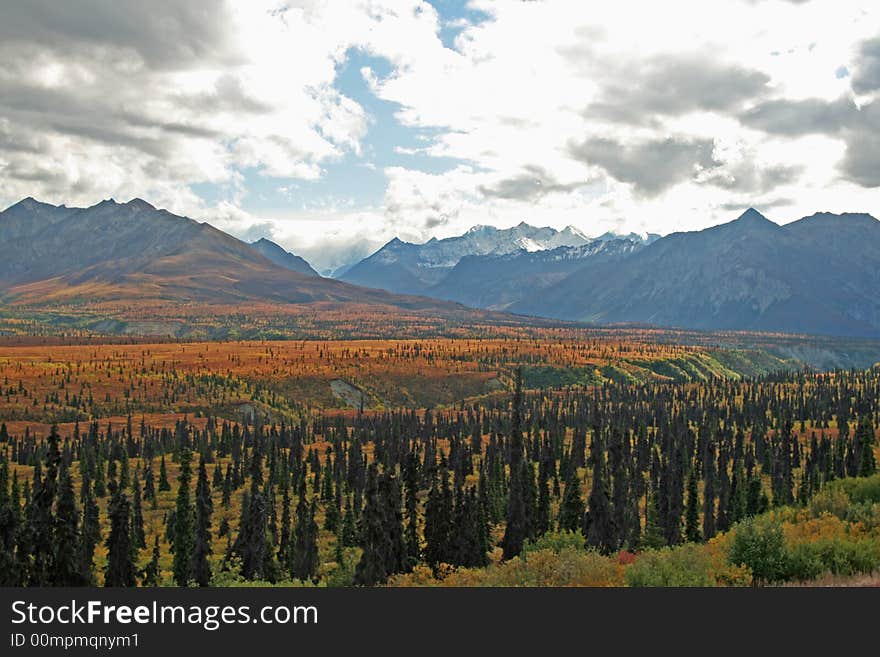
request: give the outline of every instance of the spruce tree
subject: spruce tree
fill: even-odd
[[[576,532],[581,530],[583,526],[585,509],[581,493],[581,483],[578,475],[577,468],[569,468],[569,474],[565,484],[564,494],[560,508],[559,521],[559,527],[560,531],[567,531]]]
[[[210,584],[212,573],[210,560],[212,552],[211,517],[213,506],[204,457],[201,456],[196,489],[195,516],[196,523],[191,566],[191,578],[200,586],[204,587]]]
[[[80,498],[82,509],[81,535],[79,547],[79,567],[81,579],[86,585],[94,585],[94,550],[101,540],[101,532],[98,505],[92,490],[91,482],[84,476],[81,483]]]
[[[659,522],[660,512],[660,504],[658,492],[652,487],[646,494],[646,517],[645,528],[642,542],[642,546],[646,548],[656,549],[667,545],[666,540]]]
[[[137,473],[135,473],[132,483],[132,543],[137,551],[146,547],[146,538],[144,530],[144,525],[142,505],[141,488]]]
[[[167,472],[165,462],[165,456],[163,453],[160,460],[160,470],[159,475],[158,490],[161,492],[166,492],[171,490],[171,487],[167,477]]]
[[[874,427],[871,422],[870,417],[866,415],[862,418],[857,431],[859,438],[860,448],[858,468],[857,476],[864,477],[874,475],[877,469],[874,451],[874,445],[876,440]]]
[[[444,462],[441,462],[440,485],[435,482],[429,493],[426,505],[424,534],[426,543],[425,554],[425,559],[428,564],[435,568],[441,563],[451,563],[451,542],[454,530],[452,522],[453,506],[452,494],[449,485],[449,477]]]
[[[405,545],[405,567],[408,572],[418,563],[421,555],[421,549],[419,535],[419,524],[418,501],[417,497],[419,488],[419,460],[414,448],[408,452],[403,472],[405,492],[406,525],[404,541]],[[340,491],[337,487],[337,497]]]
[[[191,464],[191,452],[187,447],[183,447],[179,453],[180,465],[178,480],[178,488],[174,522],[173,541],[174,556],[173,561],[173,574],[175,583],[179,586],[183,587],[187,586],[191,578],[194,540],[193,510],[190,498]]]
[[[150,501],[153,509],[158,508],[157,496],[156,495],[155,484],[152,466],[152,459],[147,459],[144,470],[144,488],[143,495],[144,499]]]
[[[282,569],[289,574],[292,570],[292,533],[291,514],[290,487],[289,483],[283,486],[282,503],[282,516],[280,534],[280,539],[278,553],[278,561]]]
[[[588,510],[585,516],[585,525],[586,547],[594,548],[605,554],[610,554],[618,547],[619,543],[612,513],[610,489],[606,467],[604,443],[601,431],[598,427],[594,430],[591,446],[592,486],[588,502]]]
[[[6,494],[6,479],[8,475],[8,462],[4,459],[0,464],[0,468],[4,474],[2,492],[4,500],[0,507],[0,586],[10,587],[24,585],[23,579],[26,573],[21,562],[23,555],[19,553],[22,548],[18,543],[19,536],[24,534],[21,511],[17,473],[13,473],[12,480],[8,496]]]
[[[154,536],[154,544],[152,552],[152,558],[143,569],[142,584],[146,587],[156,587],[160,586],[161,575],[160,562],[160,555],[159,538],[158,534]]]
[[[130,504],[122,488],[115,482],[111,482],[110,486],[111,500],[109,509],[110,529],[106,542],[108,553],[104,585],[108,587],[132,587],[136,585],[136,572],[133,558],[134,550],[131,540],[130,518],[131,514]]]
[[[35,469],[34,478],[35,482],[27,520],[28,540],[27,544],[30,557],[28,580],[30,586],[50,586],[55,551],[53,506],[57,495],[58,471],[61,459],[57,426],[53,425],[46,443],[45,474],[40,478],[40,469]]]
[[[689,542],[699,542],[701,539],[700,524],[700,507],[697,480],[695,469],[692,467],[688,478],[685,529],[685,539]]]
[[[318,528],[315,519],[316,502],[308,503],[306,499],[306,493],[304,483],[300,490],[292,543],[293,553],[290,573],[292,578],[305,582],[316,577],[319,565],[317,540]]]
[[[508,560],[520,554],[529,529],[528,524],[528,512],[526,506],[526,485],[523,474],[523,446],[521,409],[522,403],[522,371],[518,368],[515,373],[515,383],[511,417],[509,444],[509,461],[510,481],[507,506],[505,531],[502,541],[503,559]]]
[[[389,575],[403,571],[403,563],[404,549],[400,489],[396,479],[393,475],[385,473],[379,474],[375,464],[370,464],[368,471],[366,502],[361,520],[360,535],[362,556],[356,567],[354,580],[357,585],[368,586],[385,583]]]
[[[346,498],[340,535],[341,543],[343,547],[354,547],[359,544],[358,523],[351,498],[350,496]]]
[[[715,485],[716,481],[715,472],[715,455],[713,439],[710,435],[706,437],[703,459],[703,477],[704,481],[703,498],[703,528],[702,535],[705,540],[708,540],[715,536],[716,530],[715,504],[716,500],[715,495]]]
[[[52,567],[51,584],[55,586],[78,586],[85,585],[89,580],[83,581],[79,559],[80,535],[78,518],[79,514],[76,504],[71,475],[68,468],[63,468],[60,479],[58,500],[56,507],[54,538],[54,546],[55,552]]]
[[[250,492],[243,498],[241,519],[239,525],[239,533],[234,546],[234,550],[241,560],[241,575],[249,580],[262,579],[271,581],[278,575],[275,571],[277,564],[274,559],[274,550],[267,535],[267,522],[268,516],[267,505],[262,488],[262,454],[256,445],[251,460],[251,483]]]

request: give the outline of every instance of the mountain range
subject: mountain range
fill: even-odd
[[[576,252],[571,250],[586,247],[593,249],[607,241],[616,241],[619,237],[609,233],[598,238],[589,238],[572,226],[559,230],[549,227],[535,227],[523,222],[509,229],[500,229],[490,226],[475,226],[463,235],[444,239],[433,239],[423,244],[415,244],[393,239],[376,252],[350,268],[341,276],[342,280],[361,285],[386,289],[401,293],[422,294],[444,298],[455,293],[455,286],[448,284],[462,277],[455,269],[465,260],[469,260],[465,267],[472,270],[475,266],[482,271],[498,269],[488,276],[494,279],[503,275],[506,259],[533,254],[547,254],[558,249],[569,249],[547,257],[548,261],[571,260]],[[504,306],[503,302],[487,299],[487,303],[475,304],[487,307]],[[634,242],[649,241],[656,236],[643,239],[633,234],[624,238]],[[485,259],[485,265],[474,263],[473,258]],[[589,249],[581,253],[588,256]]]
[[[132,304],[149,300],[182,304],[237,304],[242,302],[364,304],[409,311],[425,310],[441,314],[457,314],[463,309],[455,304],[423,298],[406,297],[375,289],[368,289],[318,276],[306,262],[265,239],[249,245],[209,225],[161,210],[138,198],[123,204],[108,199],[86,209],[52,205],[27,198],[0,213],[0,302],[13,305],[42,306],[53,304],[99,303]]]
[[[322,277],[301,257],[266,239],[248,244],[208,225],[155,208],[139,198],[123,204],[109,199],[86,209],[57,206],[27,198],[0,213],[0,304],[31,306],[92,302],[134,305],[149,300],[187,304],[232,304],[254,302],[274,304],[333,304],[333,308],[373,308],[384,313],[427,312],[439,317],[463,318],[486,311],[505,312],[504,321],[530,322],[529,317],[602,324],[631,323],[713,330],[720,329],[768,331],[880,338],[880,221],[867,214],[818,213],[780,227],[752,208],[733,221],[700,231],[675,233],[663,237],[607,234],[593,239],[574,229],[537,228],[524,223],[507,230],[478,225],[461,236],[413,244],[394,239],[349,269],[339,281]]]
[[[732,222],[695,232],[674,233],[617,258],[589,262],[556,284],[528,295],[507,308],[513,312],[600,323],[632,322],[703,329],[733,329],[796,332],[853,336],[880,336],[880,223],[870,215],[818,213],[780,227],[752,208]]]

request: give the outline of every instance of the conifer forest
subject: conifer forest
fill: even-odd
[[[880,566],[880,476],[877,471],[880,412],[880,368],[820,371],[800,368],[745,375],[605,377],[578,383],[531,379],[520,355],[491,368],[498,383],[489,390],[434,404],[378,404],[363,391],[354,405],[310,405],[222,371],[197,377],[123,358],[109,345],[104,356],[89,358],[123,395],[95,400],[84,362],[28,360],[5,351],[0,374],[3,419],[0,435],[0,583],[5,586],[665,586],[741,586],[828,581],[873,581]],[[457,362],[448,352],[442,366],[460,370],[475,362],[480,350],[463,348]],[[239,396],[232,405],[216,396],[222,386]],[[389,362],[405,357],[387,352]]]

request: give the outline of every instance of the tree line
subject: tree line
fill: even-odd
[[[498,547],[506,560],[521,554],[524,544],[554,529],[582,533],[584,547],[608,554],[705,540],[774,505],[805,504],[826,482],[848,476],[866,476],[876,472],[875,447],[880,404],[880,368],[866,371],[798,372],[739,381],[715,380],[705,383],[607,384],[588,389],[525,392],[517,370],[511,397],[439,410],[403,410],[345,418],[316,416],[293,425],[268,426],[209,421],[202,430],[182,418],[173,429],[109,425],[103,430],[97,420],[63,438],[54,427],[44,440],[28,433],[14,437],[0,424],[0,584],[15,586],[105,586],[210,585],[223,573],[253,581],[319,581],[328,576],[324,563],[351,568],[346,584],[375,585],[418,565],[479,567],[488,563],[490,551]],[[162,511],[162,526],[148,542],[144,519],[145,508]],[[34,466],[30,479],[19,478],[17,464]],[[174,503],[159,508],[161,493],[175,494]],[[177,467],[173,483],[168,473],[171,462]]]

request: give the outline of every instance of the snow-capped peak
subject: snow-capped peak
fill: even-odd
[[[515,240],[514,244],[520,247],[520,249],[531,252],[546,250],[546,245],[526,237],[522,237]]]

